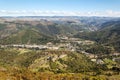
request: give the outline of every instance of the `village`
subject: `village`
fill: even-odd
[[[13,47],[14,48],[22,48],[33,49],[44,50],[48,49],[53,50],[58,50],[62,49],[72,51],[77,51],[77,47],[76,44],[85,45],[95,44],[93,43],[95,42],[88,40],[83,40],[76,38],[69,38],[66,36],[57,36],[57,37],[60,41],[60,43],[57,43],[55,44],[51,42],[49,42],[43,45],[33,44],[14,44],[4,45],[0,45],[1,48]]]
[[[81,53],[85,55],[92,61],[98,64],[105,64],[105,61],[109,61],[107,60],[111,61],[112,62],[116,61],[120,61],[120,53],[118,53],[110,54],[109,56],[116,56],[111,59],[112,60],[108,59],[108,55],[102,55],[99,57],[100,56],[96,54],[92,54],[84,51],[85,50],[78,46],[79,45],[83,45],[81,46],[87,45],[91,45],[95,43],[95,42],[88,40],[84,40],[76,38],[70,38],[66,36],[62,36],[58,35],[57,37],[60,41],[60,43],[57,43],[55,44],[51,42],[49,42],[44,45],[30,44],[14,44],[4,45],[0,45],[0,48],[11,48],[24,49],[39,50],[63,50],[75,52]],[[115,65],[115,63],[114,63],[111,65]],[[101,58],[101,56],[103,57],[105,58]]]

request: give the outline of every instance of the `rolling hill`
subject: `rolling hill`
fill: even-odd
[[[0,66],[4,66],[5,68],[10,67],[27,68],[30,70],[39,72],[39,71],[41,72],[48,71],[57,73],[70,72],[78,73],[79,72],[90,71],[94,69],[95,65],[93,62],[89,61],[89,60],[85,55],[73,52],[67,51],[34,51],[27,49],[9,49],[3,50],[4,49],[0,50]]]
[[[58,35],[69,35],[74,34],[82,30],[89,30],[83,27],[87,25],[85,24],[80,24],[78,21],[78,23],[73,20],[72,21],[66,20],[62,20],[63,22],[57,20],[53,21],[52,20],[48,21],[50,19],[46,20],[42,20],[44,19],[37,20],[33,18],[27,18],[29,19],[23,18],[22,19],[16,18],[18,19],[14,18],[9,18],[5,19],[1,18],[0,27],[0,44],[40,44],[48,42],[52,40],[53,42],[54,40],[54,38]]]
[[[114,46],[114,48],[118,51],[120,51],[119,49],[120,47],[120,21],[119,20],[117,21],[110,21],[105,23],[101,25],[101,29],[97,30],[99,31],[84,33],[80,33],[74,36],[79,37],[84,39],[88,39],[93,40],[101,44],[112,46]]]

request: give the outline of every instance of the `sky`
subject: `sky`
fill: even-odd
[[[0,0],[0,16],[105,16],[116,17],[120,17],[120,0]]]

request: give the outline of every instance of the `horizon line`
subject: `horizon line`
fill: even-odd
[[[17,18],[30,17],[104,17],[108,18],[106,17],[111,18],[120,18],[120,16],[83,16],[77,15],[73,16],[75,15],[71,16],[68,16],[64,15],[66,16],[62,15],[54,15],[56,16],[52,15],[45,15],[47,16],[41,15],[39,16],[37,15],[38,16],[34,15],[29,16],[31,15],[27,16],[28,15],[23,16],[21,15],[17,16],[13,15],[15,16],[10,16],[4,15],[6,16],[0,16],[0,18],[4,17],[3,18],[5,17],[8,18],[6,17],[11,18]]]

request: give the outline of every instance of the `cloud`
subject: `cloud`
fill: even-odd
[[[108,14],[110,16],[115,16],[115,17],[119,16],[120,18],[120,11],[115,11],[109,10],[105,12],[107,13],[105,14]]]
[[[33,11],[31,10],[23,10],[19,11],[21,10],[10,11],[4,10],[0,10],[0,16],[98,16],[113,17],[120,17],[120,11],[115,11],[109,10],[98,12],[99,11],[93,12],[82,12],[78,11],[74,12],[70,11],[51,11],[47,10],[49,11],[34,10]]]

